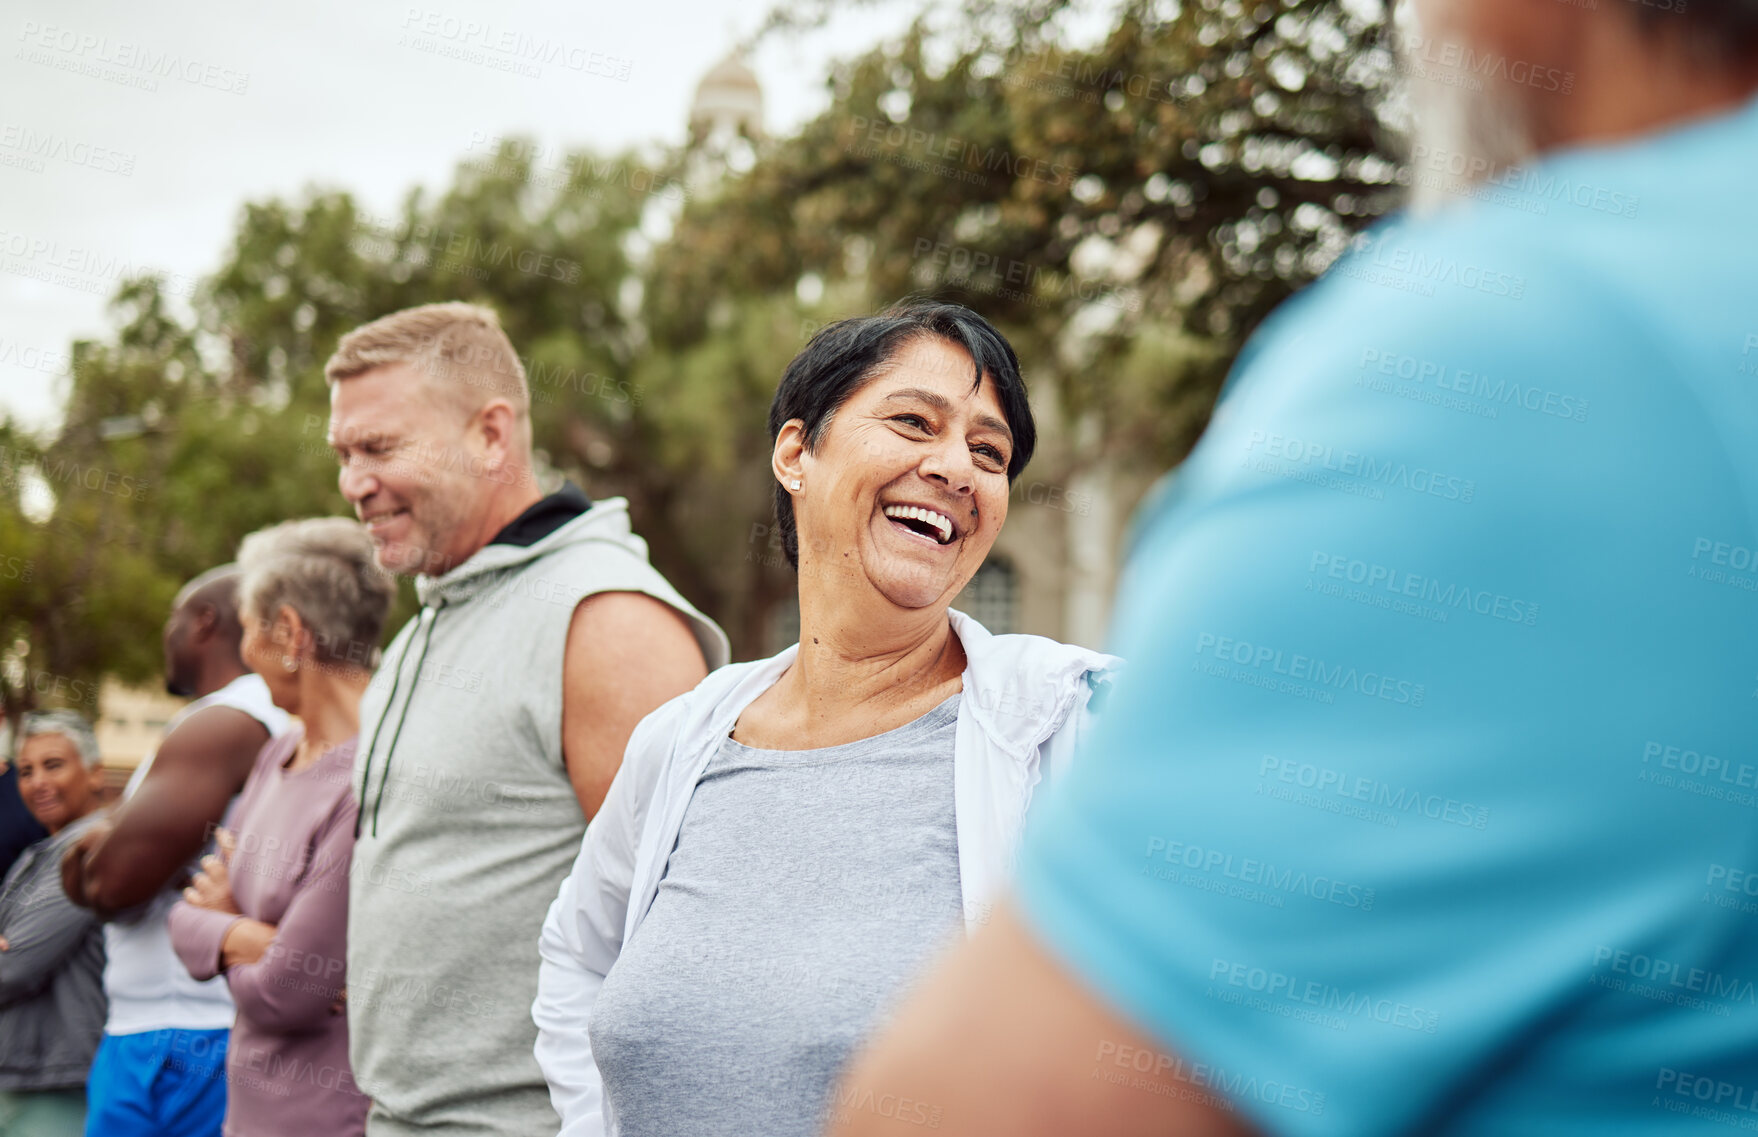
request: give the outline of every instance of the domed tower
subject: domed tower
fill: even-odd
[[[698,84],[691,107],[689,125],[691,145],[724,152],[740,137],[754,141],[762,137],[762,90],[755,74],[742,58],[742,52],[735,50],[708,71]]]

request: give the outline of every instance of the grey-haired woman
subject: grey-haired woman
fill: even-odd
[[[168,919],[173,945],[195,979],[224,973],[239,1012],[227,1051],[228,1089],[225,1132],[260,1137],[363,1134],[368,1101],[352,1080],[343,1007],[348,903],[356,805],[350,787],[361,697],[395,586],[375,562],[373,544],[360,524],[338,517],[289,522],[249,535],[239,549],[242,657],[264,679],[277,706],[298,717],[298,727],[265,745],[234,809],[232,825]]]

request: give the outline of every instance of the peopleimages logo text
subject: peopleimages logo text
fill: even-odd
[[[18,37],[27,47],[57,52],[82,62],[112,66],[122,73],[136,72],[139,78],[172,79],[229,93],[244,94],[249,82],[249,74],[199,59],[186,59],[175,51],[162,50],[62,26],[42,24],[32,20],[26,20]]]
[[[1758,1091],[1706,1075],[1699,1075],[1663,1066],[1658,1072],[1656,1090],[1669,1090],[1674,1094],[1721,1107],[1751,1113],[1758,1113]],[[1740,1121],[1743,1127],[1749,1128],[1749,1119],[1741,1119],[1731,1114],[1726,1116],[1729,1122]]]
[[[1430,603],[1446,609],[1467,609],[1475,613],[1510,622],[1531,625],[1536,624],[1539,608],[1538,604],[1492,591],[1407,572],[1393,567],[1315,550],[1309,565],[1309,572]]]
[[[1424,685],[1370,670],[1365,671],[1345,665],[1328,663],[1321,659],[1202,631],[1198,637],[1195,653],[1258,669],[1268,668],[1272,673],[1292,679],[1412,706],[1421,706],[1425,695]]]
[[[1324,1113],[1325,1094],[1278,1081],[1228,1071],[1224,1068],[1204,1063],[1188,1063],[1175,1055],[1102,1039],[1094,1059],[1095,1067],[1111,1065],[1156,1078],[1162,1077],[1203,1089],[1214,1088],[1223,1091],[1224,1096],[1218,1096],[1217,1105],[1230,1110],[1234,1101],[1247,1098],[1316,1115]]]
[[[1292,895],[1305,895],[1314,899],[1364,911],[1373,910],[1376,889],[1346,882],[1323,874],[1314,874],[1249,857],[1236,857],[1233,853],[1158,837],[1150,837],[1143,858],[1150,863],[1157,857],[1167,864],[1222,877]],[[1147,875],[1148,864],[1143,865],[1143,874]]]
[[[1387,243],[1397,236],[1396,230],[1358,237],[1355,252],[1338,267],[1359,266],[1364,261],[1376,268],[1429,284],[1448,284],[1493,296],[1517,300],[1522,299],[1526,283],[1523,276],[1491,269],[1443,255]]]
[[[1580,422],[1587,421],[1590,404],[1588,399],[1504,378],[1493,378],[1484,373],[1392,351],[1369,348],[1363,351],[1359,369],[1421,385],[1430,385],[1440,391],[1461,394],[1500,407],[1517,407],[1528,411]]]
[[[1445,474],[1399,461],[1382,460],[1348,449],[1339,450],[1329,444],[1302,440],[1260,430],[1251,430],[1246,450],[1292,462],[1320,468],[1377,484],[1402,488],[1417,493],[1465,503],[1472,502],[1475,490],[1474,480]]]
[[[906,149],[987,174],[1002,172],[1016,179],[1029,179],[1056,185],[1070,185],[1081,174],[1077,168],[1031,156],[1015,154],[1008,150],[887,121],[852,115],[850,121],[861,143],[870,148],[882,146],[895,150]]]
[[[1744,788],[1758,788],[1758,767],[1742,762],[1734,763],[1722,757],[1653,740],[1646,740],[1641,758],[1645,765],[1653,762],[1663,768],[1706,779],[1715,779],[1726,784]]]
[[[1676,991],[1758,1006],[1758,989],[1751,980],[1697,967],[1689,967],[1676,961],[1598,944],[1594,952],[1593,965],[1596,972],[1603,968],[1613,973],[1625,975],[1657,985],[1663,984]]]
[[[1418,813],[1430,819],[1481,830],[1486,826],[1489,814],[1488,808],[1438,794],[1428,793],[1327,767],[1264,754],[1260,762],[1259,779],[1265,780],[1273,778],[1279,782],[1356,801],[1364,802],[1406,815]]]
[[[1395,999],[1379,998],[1317,980],[1305,979],[1289,974],[1216,957],[1212,962],[1209,979],[1271,997],[1278,998],[1359,1019],[1365,1019],[1422,1033],[1433,1034],[1438,1030],[1439,1013]]]

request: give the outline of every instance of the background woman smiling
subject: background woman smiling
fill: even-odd
[[[62,854],[98,820],[102,782],[100,751],[90,723],[74,711],[48,711],[25,715],[19,728],[18,787],[27,808],[49,835],[25,849],[0,884],[0,1133],[25,1137],[71,1137],[84,1131],[86,1118],[85,1085],[103,1027],[106,1003],[101,981],[104,959],[103,936],[96,916],[68,900],[58,869]]]
[[[1087,721],[1093,687],[1117,659],[1035,636],[995,636],[949,606],[982,563],[1007,516],[1009,488],[1035,446],[1035,430],[1014,351],[991,325],[964,307],[920,301],[823,329],[786,370],[770,413],[778,519],[789,559],[799,568],[801,642],[771,659],[723,668],[643,721],[543,929],[537,1052],[566,1134],[813,1134],[835,1110],[867,1107],[859,1095],[832,1101],[832,1084],[856,1046],[955,927],[980,924],[1005,877],[1035,783],[1058,772]]]

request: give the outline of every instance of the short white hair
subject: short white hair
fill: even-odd
[[[244,576],[240,587],[241,611],[260,621],[271,622],[283,606],[291,607],[312,631],[319,660],[356,663],[369,668],[376,664],[378,642],[395,596],[396,585],[392,577],[376,564],[374,545],[361,524],[348,518],[328,517],[284,522],[248,535],[239,546],[238,565]]]
[[[39,735],[60,735],[66,738],[75,748],[87,769],[98,769],[102,763],[99,747],[92,725],[84,715],[69,710],[51,710],[25,713],[22,717],[19,732],[19,746]]]

